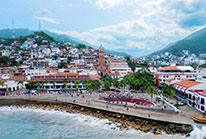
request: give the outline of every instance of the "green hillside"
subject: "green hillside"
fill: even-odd
[[[167,47],[164,49],[160,51],[154,53],[152,54],[156,54],[162,52],[168,52],[173,54],[177,56],[180,56],[183,50],[187,50],[190,52],[188,53],[193,53],[197,55],[199,55],[201,53],[206,53],[206,28],[204,28],[190,35],[184,39],[172,44],[171,46]]]
[[[96,46],[94,46],[88,43],[68,35],[63,34],[59,34],[48,31],[41,32],[40,34],[37,33],[40,33],[33,30],[25,29],[15,29],[15,37],[17,38],[16,40],[20,42],[24,42],[26,39],[26,38],[30,37],[31,38],[35,36],[32,34],[37,34],[42,36],[43,38],[38,41],[38,43],[39,45],[41,41],[44,40],[44,39],[49,41],[49,42],[53,41],[57,41],[62,42],[62,37],[64,37],[65,42],[68,42],[72,44],[72,45],[85,44],[86,46],[90,46],[94,48],[99,48]],[[0,31],[0,38],[2,38],[6,39],[6,41],[2,43],[6,45],[10,45],[13,42],[12,37],[12,30],[10,29],[3,29],[1,30]],[[105,53],[108,54],[120,56],[132,56],[128,54],[123,52],[113,51],[109,50],[105,50]]]

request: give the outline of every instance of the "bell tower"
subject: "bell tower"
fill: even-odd
[[[99,50],[99,59],[97,69],[96,67],[97,71],[101,74],[99,75],[104,75],[107,71],[107,65],[105,63],[104,51],[104,47],[101,45],[98,50]]]
[[[105,66],[105,62],[104,53],[104,49],[102,45],[99,47],[99,66]]]

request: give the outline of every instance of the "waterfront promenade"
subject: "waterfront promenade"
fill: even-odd
[[[3,101],[9,100],[19,100],[27,100],[43,102],[64,102],[72,104],[81,105],[79,106],[94,108],[96,109],[109,111],[124,114],[138,117],[142,118],[151,119],[159,121],[163,121],[172,123],[181,124],[187,124],[191,125],[196,124],[192,119],[193,116],[201,115],[201,114],[193,109],[192,109],[187,106],[183,106],[188,108],[185,109],[187,110],[182,113],[177,114],[173,112],[167,111],[160,111],[159,109],[155,108],[149,108],[142,106],[136,106],[138,107],[134,109],[132,105],[128,106],[129,109],[123,106],[111,103],[106,108],[106,103],[103,101],[98,99],[98,97],[94,95],[90,96],[80,97],[74,96],[72,97],[68,95],[62,94],[63,95],[51,94],[42,94],[39,96],[31,96],[27,95],[17,96],[8,96],[0,97],[0,103],[2,99]]]

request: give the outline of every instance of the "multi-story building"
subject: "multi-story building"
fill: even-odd
[[[205,110],[206,112],[206,83],[204,83],[193,81],[188,80],[184,80],[173,84],[176,90],[176,98],[180,100],[186,104],[187,104],[191,107],[194,108],[203,113]]]
[[[76,85],[74,84],[77,79],[78,81],[79,79],[80,83],[77,87],[78,90],[85,90],[86,88],[86,86],[81,83],[85,80],[91,79],[90,78],[90,76],[85,74],[77,73],[59,73],[59,72],[57,73],[41,75],[37,75],[33,76],[31,80],[29,81],[37,81],[42,85],[37,89],[52,91],[61,91],[65,89],[69,85],[71,85],[71,88],[68,89],[73,90],[77,89],[76,88]],[[66,78],[68,81],[66,84],[64,81]],[[47,79],[48,83],[44,83]]]
[[[126,75],[130,72],[132,72],[130,67],[128,65],[126,61],[124,60],[118,59],[114,59],[110,61],[110,69],[111,73],[118,73],[120,77],[124,77]]]
[[[196,77],[196,81],[202,82],[206,82],[206,68],[199,68],[196,70],[197,76]]]
[[[23,84],[19,84],[17,83],[19,82],[14,79],[8,78],[10,79],[0,79],[1,82],[3,82],[3,87],[1,84],[0,87],[0,93],[11,92],[13,92],[23,88]]]
[[[4,56],[9,57],[11,53],[9,50],[1,50],[0,52],[0,56]]]
[[[195,80],[196,74],[194,70],[191,66],[172,66],[168,67],[158,68],[157,71],[154,72],[154,76],[156,84],[159,85],[161,83],[165,83],[169,80],[173,79],[177,81],[176,82],[183,80]]]
[[[41,68],[48,67],[49,63],[49,59],[48,61],[45,57],[36,57],[38,58],[34,58],[30,60],[31,62],[32,69],[33,68]]]

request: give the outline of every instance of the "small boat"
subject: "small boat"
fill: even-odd
[[[206,117],[200,116],[193,116],[192,118],[195,122],[199,123],[206,124]]]

